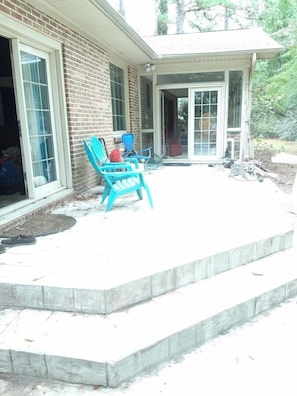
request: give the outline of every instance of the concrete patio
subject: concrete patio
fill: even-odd
[[[145,174],[154,200],[154,209],[150,209],[147,199],[138,200],[136,194],[117,200],[112,211],[106,213],[97,196],[101,186],[54,212],[71,215],[78,220],[74,227],[61,233],[38,238],[36,245],[11,248],[0,256],[1,303],[3,307],[0,319],[0,371],[68,382],[114,386],[200,345],[234,326],[240,324],[296,295],[297,291],[297,273],[294,242],[295,214],[291,198],[283,195],[269,179],[261,183],[253,179],[246,181],[239,177],[228,177],[230,171],[219,166],[211,168],[203,165],[184,167],[172,166]]]

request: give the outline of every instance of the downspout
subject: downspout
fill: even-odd
[[[251,117],[252,97],[252,80],[254,73],[256,65],[257,56],[256,53],[253,53],[251,67],[249,75],[249,79],[248,98],[247,109],[246,130],[246,140],[245,144],[246,144],[245,148],[245,152],[246,156],[250,158],[252,157],[253,159],[254,154],[251,139],[250,123]]]

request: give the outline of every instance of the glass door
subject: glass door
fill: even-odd
[[[18,107],[20,123],[20,140],[22,152],[23,164],[26,176],[26,182],[27,196],[30,198],[35,198],[52,192],[60,187],[60,179],[58,159],[58,151],[56,137],[55,119],[53,111],[52,88],[50,76],[50,63],[49,54],[40,50],[14,42],[16,85],[18,94]]]
[[[57,180],[56,165],[54,146],[53,130],[51,116],[51,111],[49,95],[49,89],[47,73],[46,59],[36,55],[21,51],[21,64],[27,123],[29,134],[29,139],[31,155],[32,167],[34,182],[35,187],[39,187]]]
[[[191,158],[197,158],[201,159],[205,158],[212,159],[216,158],[219,154],[219,121],[221,93],[221,88],[215,87],[216,88],[196,89],[191,89],[190,96],[191,110],[189,120],[190,138],[189,153]]]

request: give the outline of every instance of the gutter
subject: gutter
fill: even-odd
[[[191,58],[204,58],[208,57],[227,56],[253,56],[257,53],[259,53],[260,59],[268,59],[276,57],[282,50],[279,48],[274,48],[270,49],[262,49],[252,50],[254,49],[246,50],[218,51],[195,53],[182,53],[160,54],[155,53],[156,59],[160,60],[165,59]],[[265,56],[265,54],[270,55],[269,57]]]

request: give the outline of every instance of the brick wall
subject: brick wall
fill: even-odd
[[[86,40],[71,33],[69,40],[65,41],[63,47],[64,70],[66,98],[72,166],[74,186],[76,191],[82,191],[87,189],[94,184],[94,179],[95,173],[87,161],[82,145],[82,139],[87,138],[92,134],[99,135],[106,139],[110,138],[112,131],[112,120],[110,90],[109,67],[109,62],[107,54],[99,48]]]
[[[128,67],[128,81],[129,103],[130,126],[130,132],[133,132],[135,135],[135,149],[139,149],[140,145],[140,141],[139,137],[140,133],[139,128],[139,104],[138,81],[138,75],[136,70],[132,67]]]

